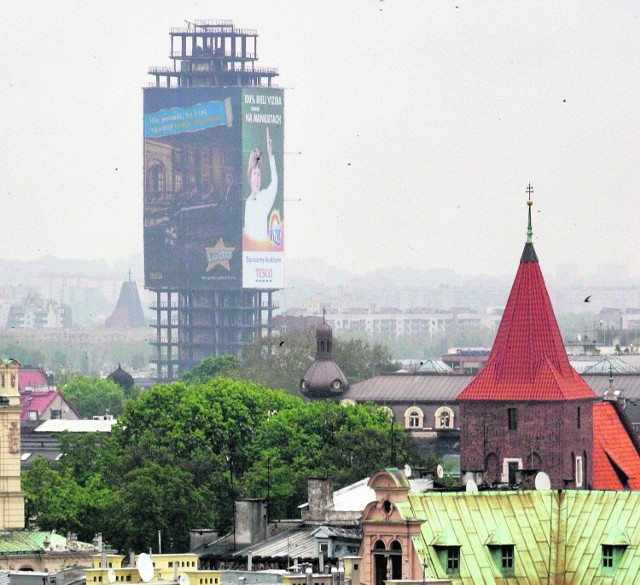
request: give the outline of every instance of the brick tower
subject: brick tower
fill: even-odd
[[[461,434],[460,443],[462,481],[473,479],[480,484],[490,485],[495,483],[531,485],[534,474],[542,470],[550,477],[552,489],[591,487],[593,482],[592,460],[593,444],[592,413],[596,395],[570,365],[532,241],[531,208],[531,188],[529,184],[527,240],[504,313],[487,365],[457,397],[460,405]]]

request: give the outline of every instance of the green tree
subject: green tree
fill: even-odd
[[[56,529],[62,532],[72,531],[77,533],[82,527],[81,520],[83,512],[85,497],[83,491],[70,473],[66,472],[62,473],[53,469],[45,458],[37,457],[30,470],[22,475],[22,488],[27,494],[25,505],[26,524],[31,528],[39,528],[43,530],[49,530]]]
[[[398,424],[394,425],[395,441],[393,445],[391,421],[384,411],[372,405],[344,406],[328,401],[306,403],[303,408],[279,411],[263,424],[254,438],[252,447],[257,456],[244,479],[244,495],[267,497],[267,483],[270,483],[272,515],[276,517],[293,517],[296,513],[296,507],[306,499],[307,479],[313,476],[332,476],[338,488],[364,478],[379,469],[391,465],[393,447],[396,461],[413,465],[420,463],[420,459],[410,438]]]
[[[266,497],[269,491],[271,517],[296,517],[298,504],[306,500],[307,478],[314,475],[331,475],[339,488],[391,463],[393,443],[398,463],[419,464],[419,459],[401,427],[393,427],[384,411],[371,405],[341,406],[332,402],[306,402],[297,397],[245,381],[217,377],[206,383],[158,385],[127,402],[111,437],[99,435],[80,437],[66,434],[62,439],[63,457],[54,464],[39,462],[26,476],[25,487],[28,493],[28,512],[32,526],[61,526],[90,538],[83,530],[101,531],[106,539],[121,549],[145,550],[155,545],[158,529],[163,532],[164,551],[171,552],[186,550],[189,529],[205,523],[224,531],[233,526],[234,500],[241,497]]]
[[[210,357],[203,360],[195,367],[191,371],[181,374],[180,380],[188,384],[201,383],[205,383],[217,377],[224,377],[238,379],[242,378],[240,363],[236,357],[231,355]]]
[[[396,370],[399,366],[394,361],[391,352],[385,345],[378,341],[369,342],[360,338],[346,340],[336,339],[334,343],[333,355],[336,362],[342,369],[351,384],[377,375],[382,372]]]
[[[124,392],[122,388],[111,380],[96,378],[79,375],[68,380],[61,390],[64,395],[83,418],[90,418],[95,415],[104,415],[108,410],[111,415],[117,416],[122,412],[124,399]]]
[[[247,379],[265,384],[268,388],[281,389],[298,396],[300,380],[315,358],[316,350],[315,327],[310,329],[293,331],[280,341],[264,338],[245,348],[242,361],[242,375]],[[357,338],[346,340],[334,338],[333,345],[333,358],[352,384],[383,372],[398,369],[387,346],[379,342],[371,342]]]
[[[212,525],[214,518],[209,501],[211,493],[203,487],[195,487],[192,475],[178,468],[147,462],[142,466],[129,471],[121,480],[120,486],[109,503],[109,516],[112,520],[106,531],[106,536],[119,550],[147,550],[156,546],[157,534],[161,530],[165,550],[175,552],[189,550],[189,529],[201,525]]]

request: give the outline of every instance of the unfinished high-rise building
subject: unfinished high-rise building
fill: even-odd
[[[158,379],[171,379],[211,355],[240,354],[243,346],[271,333],[274,304],[273,293],[284,285],[283,141],[284,133],[284,92],[273,84],[278,69],[258,67],[257,31],[236,28],[230,20],[195,21],[170,31],[170,66],[149,68],[155,84],[144,89],[144,216],[145,286],[155,293],[155,359]]]

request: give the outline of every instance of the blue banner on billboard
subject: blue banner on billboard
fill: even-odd
[[[161,137],[190,132],[194,132],[223,125],[232,126],[232,112],[229,100],[223,101],[212,101],[185,108],[172,108],[153,113],[145,114],[144,121],[144,137]]]

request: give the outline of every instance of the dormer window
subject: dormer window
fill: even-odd
[[[613,575],[618,567],[623,556],[630,542],[627,536],[621,531],[617,525],[614,525],[602,544],[602,552],[601,567],[602,575],[608,576]]]
[[[601,566],[603,575],[613,575],[618,567],[627,547],[626,545],[604,544],[602,546],[602,562]]]
[[[460,574],[460,548],[459,544],[454,546],[435,546],[441,566],[447,575],[456,576]]]
[[[489,546],[490,550],[495,563],[503,576],[512,575],[514,574],[515,557],[514,549],[514,545],[502,545],[498,546]]]

